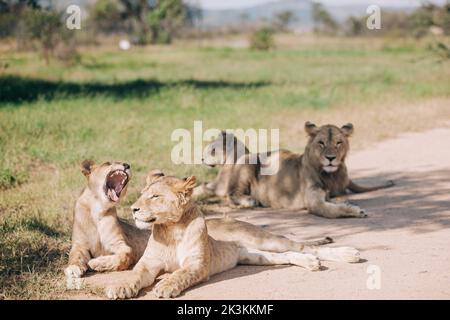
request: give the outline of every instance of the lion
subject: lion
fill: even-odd
[[[69,264],[65,271],[68,281],[68,287],[70,279],[82,277],[89,268],[96,271],[114,271],[125,270],[138,261],[145,249],[149,237],[148,232],[139,230],[117,217],[116,207],[121,199],[125,196],[128,184],[131,177],[130,165],[126,163],[114,162],[106,162],[97,166],[93,161],[85,160],[82,164],[82,172],[87,178],[87,185],[75,203],[73,220],[72,245],[69,255]]]
[[[160,298],[172,298],[176,297],[189,287],[206,280],[212,275],[231,269],[238,264],[259,265],[274,265],[287,264],[299,266],[312,271],[319,270],[321,265],[320,260],[344,261],[350,263],[354,263],[360,261],[360,253],[355,249],[350,247],[332,248],[324,248],[312,246],[302,246],[300,252],[289,251],[281,253],[259,250],[254,249],[235,241],[225,241],[213,238],[209,232],[209,226],[205,220],[201,211],[192,199],[192,194],[197,179],[193,176],[183,179],[165,175],[160,170],[153,170],[147,177],[146,186],[143,190],[139,199],[131,206],[136,226],[141,229],[151,229],[151,235],[145,252],[126,279],[105,288],[105,293],[108,298],[115,299],[131,298],[137,296],[140,290],[153,284],[158,276],[164,273],[172,273],[158,282],[153,289],[154,294]]]
[[[365,211],[357,206],[346,203],[333,203],[330,198],[346,194],[347,189],[355,193],[367,192],[390,187],[394,185],[391,180],[381,185],[370,187],[359,186],[349,178],[345,161],[349,148],[349,138],[354,130],[353,125],[349,123],[340,128],[334,125],[326,125],[319,127],[310,122],[306,122],[305,127],[309,140],[303,154],[297,154],[287,150],[272,151],[265,154],[251,154],[247,148],[231,133],[224,132],[214,141],[206,147],[203,156],[203,163],[211,167],[220,166],[219,172],[215,180],[209,183],[198,186],[194,192],[195,195],[210,194],[226,197],[230,204],[242,207],[253,207],[259,205],[264,207],[298,209],[305,209],[312,214],[327,218],[356,217],[360,218],[367,217]],[[275,174],[261,174],[262,170],[276,163],[278,167]]]
[[[127,270],[138,261],[144,252],[150,235],[149,230],[142,230],[117,217],[116,207],[126,194],[128,185],[131,178],[131,169],[129,164],[118,162],[106,162],[97,166],[93,160],[84,160],[81,165],[82,172],[87,178],[87,184],[75,204],[73,220],[72,245],[69,255],[69,264],[65,271],[68,288],[74,288],[78,283],[73,281],[81,277],[89,270],[102,272]],[[217,239],[239,241],[251,247],[272,251],[300,251],[304,245],[319,245],[331,243],[332,239],[328,237],[313,241],[297,242],[281,236],[272,234],[254,225],[241,221],[228,218],[215,218],[207,221],[210,234]]]

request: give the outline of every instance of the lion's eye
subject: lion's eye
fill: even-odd
[[[159,195],[153,195],[148,198],[150,199],[156,199],[160,197]]]
[[[325,145],[326,144],[322,141],[320,141],[318,142],[321,147],[324,147]]]
[[[340,146],[342,143],[342,141],[339,141],[335,144],[338,146]]]

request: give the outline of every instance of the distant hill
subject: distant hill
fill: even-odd
[[[241,23],[244,19],[249,23],[254,23],[264,21],[270,21],[278,13],[285,11],[292,11],[294,14],[295,20],[292,25],[299,26],[312,26],[311,3],[307,0],[284,0],[282,1],[276,1],[254,6],[249,8],[228,10],[203,10],[203,17],[202,26],[206,28],[218,28],[236,25]]]
[[[313,25],[312,12],[312,1],[308,0],[279,0],[243,9],[227,10],[204,10],[203,15],[202,28],[221,28],[229,26],[238,25],[242,22],[245,17],[249,23],[253,23],[272,20],[276,14],[285,11],[292,11],[296,19],[291,26],[292,28],[311,29]],[[349,16],[362,16],[366,14],[366,9],[374,1],[366,0],[361,0],[361,4],[355,5],[325,5],[325,7],[337,21],[341,22],[346,20]],[[407,4],[403,6],[383,6],[381,9],[393,11],[412,11],[416,6]]]

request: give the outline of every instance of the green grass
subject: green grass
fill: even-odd
[[[47,66],[32,53],[5,52],[1,57],[11,65],[0,76],[0,298],[59,298],[63,293],[62,270],[70,244],[71,216],[74,202],[85,182],[77,166],[83,159],[90,158],[98,161],[121,160],[129,162],[134,172],[134,179],[120,214],[127,215],[127,206],[137,198],[145,173],[152,168],[160,168],[181,176],[194,173],[201,180],[210,179],[215,172],[198,165],[175,165],[170,160],[170,151],[174,144],[170,139],[171,132],[178,127],[192,130],[194,120],[203,120],[203,128],[281,128],[281,145],[300,151],[304,145],[302,127],[306,116],[324,117],[327,113],[334,114],[339,111],[363,115],[379,105],[402,104],[435,98],[448,98],[450,94],[449,79],[450,69],[448,61],[438,61],[425,50],[410,44],[403,46],[346,46],[342,44],[336,47],[311,45],[265,52],[257,52],[244,49],[173,47],[134,48],[130,52],[102,49],[84,49],[80,64],[69,68],[55,62]],[[402,129],[402,119],[394,119],[392,123]],[[377,127],[360,128],[364,134]]]

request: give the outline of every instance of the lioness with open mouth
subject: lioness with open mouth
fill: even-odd
[[[69,256],[69,265],[65,270],[69,289],[78,285],[73,280],[82,277],[89,268],[96,271],[114,271],[125,270],[137,262],[145,250],[150,234],[149,230],[141,230],[117,217],[116,207],[125,195],[131,176],[130,164],[118,162],[107,162],[97,166],[93,161],[85,160],[82,164],[82,172],[87,178],[87,185],[76,202],[74,211],[72,241],[72,246]],[[326,244],[332,242],[332,238],[324,238],[319,240],[300,243],[281,236],[272,234],[258,227],[245,222],[229,218],[216,219],[207,220],[210,234],[217,239],[235,241],[253,248],[278,252],[302,250],[304,244],[313,245]]]
[[[88,184],[76,202],[74,212],[72,240],[72,246],[69,256],[69,265],[65,270],[66,278],[79,278],[90,268],[97,271],[107,271],[126,270],[137,261],[144,251],[148,238],[148,233],[140,230],[117,218],[116,207],[126,193],[128,183],[131,177],[130,167],[127,163],[107,162],[97,166],[93,161],[85,160],[82,164],[82,172],[88,179]]]
[[[345,194],[347,190],[357,193],[367,192],[390,187],[394,185],[391,180],[381,185],[368,187],[358,185],[349,178],[345,161],[349,148],[349,138],[354,130],[352,124],[347,124],[339,128],[334,125],[326,125],[319,127],[312,123],[306,121],[305,128],[309,138],[304,154],[298,154],[285,150],[272,151],[267,154],[253,154],[231,133],[224,132],[214,141],[206,147],[203,157],[203,163],[211,167],[219,166],[219,171],[215,181],[198,186],[195,191],[196,195],[211,193],[220,196],[226,197],[231,204],[243,207],[252,207],[260,204],[265,207],[295,209],[307,209],[309,213],[328,218],[354,217],[362,218],[367,216],[364,210],[357,206],[346,203],[335,203],[331,201],[332,197]],[[273,174],[267,175],[261,174],[265,164],[278,163],[278,170]]]
[[[177,296],[186,289],[204,280],[208,279],[211,275],[231,269],[238,264],[265,265],[291,264],[303,267],[309,270],[318,270],[320,266],[320,260],[327,260],[353,262],[359,262],[359,253],[356,249],[348,247],[334,248],[322,248],[310,246],[302,246],[300,252],[291,251],[280,253],[256,250],[240,242],[230,241],[221,241],[212,237],[208,234],[208,227],[202,213],[191,198],[192,192],[197,180],[193,176],[185,179],[180,179],[170,176],[166,176],[159,170],[151,171],[147,178],[147,184],[138,200],[132,205],[133,215],[137,227],[144,229],[152,228],[152,232],[146,250],[128,278],[121,283],[106,288],[106,295],[111,299],[136,297],[142,288],[152,285],[159,274],[170,272],[170,275],[157,283],[153,290],[157,297],[168,298]]]

